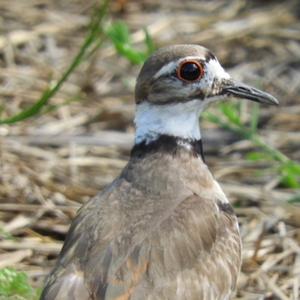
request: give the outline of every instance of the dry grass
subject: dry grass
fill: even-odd
[[[51,268],[59,251],[71,220],[80,204],[99,191],[116,176],[127,161],[133,138],[133,117],[134,113],[133,88],[138,69],[117,55],[110,44],[106,43],[91,59],[82,64],[51,102],[55,109],[51,112],[12,126],[0,125],[0,215],[2,235],[0,242],[0,267],[13,266],[28,273],[34,284],[38,287]],[[195,43],[202,44],[213,50],[232,75],[237,78],[261,87],[277,96],[281,102],[280,108],[263,108],[260,120],[260,132],[268,142],[296,161],[300,159],[300,39],[299,4],[297,0],[283,1],[157,1],[120,1],[113,1],[111,12],[113,19],[122,18],[127,22],[133,32],[134,43],[141,45],[143,38],[142,26],[147,26],[157,45],[180,43]],[[244,259],[236,299],[300,299],[300,207],[286,202],[296,192],[279,186],[276,172],[264,172],[268,163],[245,161],[245,152],[253,150],[250,143],[216,128],[204,121],[205,145],[208,164],[232,201],[238,204],[236,211],[239,216],[244,247],[243,254]],[[28,105],[34,103],[51,80],[55,80],[68,65],[78,49],[85,35],[94,1],[38,0],[0,0],[0,103],[6,108],[2,116],[11,115]],[[245,119],[251,104],[245,106]],[[258,170],[264,173],[257,176]]]

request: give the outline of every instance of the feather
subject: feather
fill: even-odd
[[[71,227],[56,266],[47,281],[41,300],[77,299],[118,300],[162,299],[183,299],[181,294],[191,295],[185,299],[205,299],[224,300],[234,288],[240,265],[240,242],[236,218],[229,208],[228,204],[224,204],[227,200],[200,157],[194,155],[193,149],[179,145],[175,152],[149,152],[143,156],[133,156],[121,175],[102,193],[92,199],[81,208]]]

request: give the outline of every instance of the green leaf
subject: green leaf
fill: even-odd
[[[246,159],[247,159],[251,161],[259,161],[264,160],[264,161],[266,160],[271,161],[272,159],[272,158],[268,153],[264,152],[251,152],[246,155]]]
[[[286,187],[295,188],[300,188],[300,165],[292,161],[288,161],[288,162],[282,165],[281,164],[280,171],[282,176],[281,181]]]
[[[206,111],[204,112],[203,113],[203,117],[209,121],[216,124],[220,125],[221,121],[220,117],[212,113]]]
[[[284,171],[286,171],[296,176],[300,176],[300,165],[297,163],[293,161],[289,160],[289,161],[281,166],[281,170]]]
[[[240,126],[242,125],[241,121],[237,107],[231,104],[227,103],[220,103],[220,105],[219,107],[222,112],[227,118],[229,121],[236,125]]]
[[[125,23],[121,21],[118,21],[114,23],[106,30],[106,34],[109,36],[113,43],[118,44],[126,44],[131,45],[131,40],[128,27]]]
[[[146,29],[144,29],[145,37],[145,43],[147,50],[145,51],[141,51],[134,49],[133,44],[132,46],[131,38],[128,27],[125,23],[121,21],[117,21],[108,27],[105,31],[106,35],[110,38],[114,45],[117,52],[124,57],[133,64],[142,64],[146,59],[154,50],[154,45],[153,41],[151,37]]]
[[[15,296],[20,296],[19,299],[26,299],[30,300],[37,299],[39,291],[36,290],[31,287],[28,281],[28,279],[27,275],[23,272],[19,272],[11,268],[4,268],[0,270],[0,296],[10,297]]]
[[[136,50],[132,48],[127,44],[115,44],[115,47],[119,54],[120,54],[123,56],[132,63],[135,64],[139,64],[143,63],[146,57],[147,56],[143,53]]]
[[[292,175],[289,174],[282,176],[281,181],[281,183],[286,187],[295,189],[300,188],[300,186],[299,181]]]

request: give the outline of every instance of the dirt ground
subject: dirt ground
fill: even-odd
[[[71,221],[80,205],[112,181],[126,163],[133,140],[134,128],[133,123],[134,111],[133,88],[139,68],[118,55],[108,40],[95,53],[81,65],[50,102],[49,109],[38,116],[16,124],[0,125],[0,267],[12,266],[27,273],[35,286],[40,286],[53,265]],[[143,47],[143,27],[147,27],[157,47],[177,43],[197,43],[211,49],[232,76],[269,92],[280,100],[280,107],[262,107],[259,124],[259,132],[266,141],[292,159],[300,162],[300,2],[296,0],[282,1],[239,1],[120,0],[112,1],[107,22],[121,19],[129,25],[134,46]],[[202,126],[207,163],[231,200],[239,217],[243,246],[243,263],[236,299],[273,299],[300,300],[300,203],[289,204],[288,200],[300,191],[282,187],[275,163],[264,161],[248,161],[245,154],[256,149],[249,142],[204,120]],[[96,1],[62,0],[0,0],[0,118],[13,115],[36,101],[51,82],[57,80],[70,63],[83,42]],[[243,119],[247,122],[252,103],[244,105]]]

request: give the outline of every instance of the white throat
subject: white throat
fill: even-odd
[[[148,143],[156,139],[163,134],[188,139],[199,140],[201,137],[199,123],[199,115],[204,106],[201,100],[191,100],[191,101],[184,103],[157,105],[145,101],[137,105],[135,120],[136,130],[135,143],[137,144],[144,141]]]

